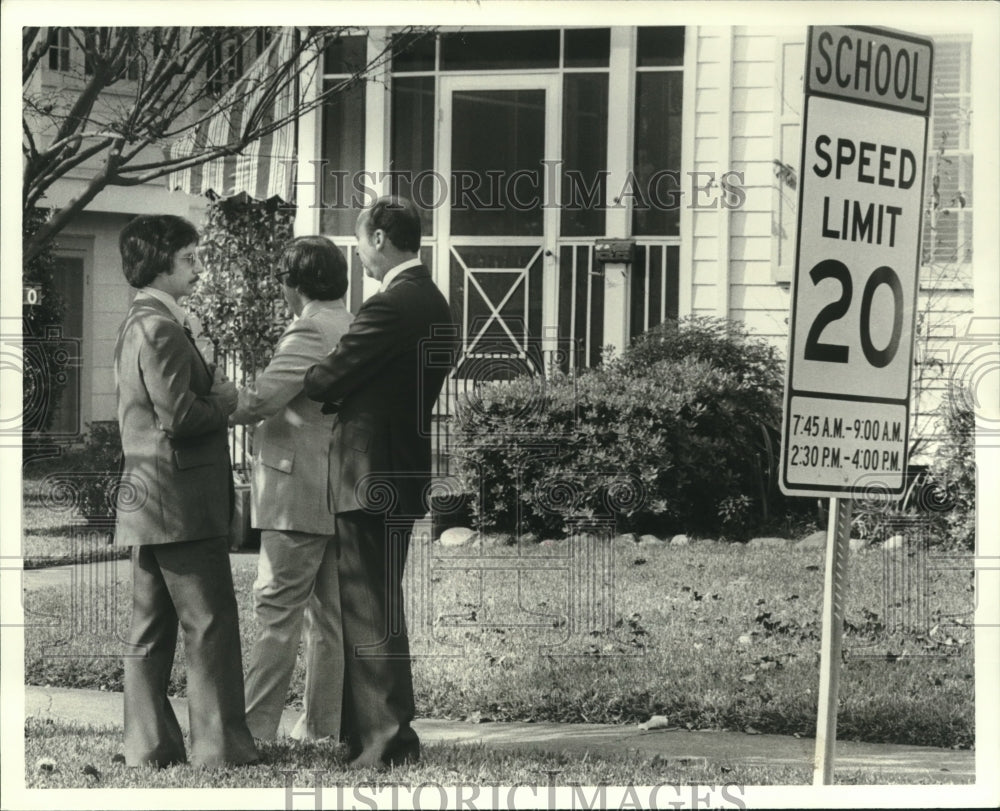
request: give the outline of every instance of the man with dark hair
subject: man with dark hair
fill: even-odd
[[[175,216],[140,216],[126,226],[119,239],[125,279],[139,290],[120,329],[114,351],[119,423],[124,457],[123,476],[140,491],[136,505],[119,504],[116,541],[132,547],[133,609],[129,640],[134,649],[124,660],[125,759],[128,765],[152,764],[161,767],[186,760],[184,739],[166,694],[180,625],[184,630],[192,762],[210,766],[256,762],[258,755],[244,718],[243,681],[237,609],[228,554],[233,485],[227,439],[227,416],[236,406],[236,388],[208,365],[196,347],[178,300],[192,293],[198,280],[197,231],[190,222]]]
[[[422,516],[426,510],[423,497],[431,471],[430,424],[432,410],[448,370],[441,366],[423,367],[424,342],[433,337],[435,327],[452,325],[448,304],[419,258],[420,217],[412,202],[401,198],[382,198],[359,216],[356,228],[357,251],[368,275],[381,283],[380,291],[364,302],[335,350],[305,374],[305,393],[324,404],[323,411],[336,414],[332,437],[330,485],[340,553],[339,573],[345,654],[343,733],[354,765],[381,767],[419,759],[419,739],[411,725],[414,707],[409,648],[402,605],[402,575],[413,523],[400,532],[396,521]],[[393,521],[374,511],[380,485],[389,490]]]
[[[283,281],[283,296],[296,317],[281,336],[270,363],[251,385],[239,391],[239,405],[229,420],[234,425],[261,421],[254,430],[251,523],[262,531],[254,598],[260,629],[251,654],[246,686],[247,723],[255,738],[275,739],[298,650],[304,615],[306,620],[304,711],[291,734],[294,739],[309,740],[339,737],[344,663],[334,514],[329,501],[329,455],[333,417],[322,414],[321,407],[303,394],[304,372],[333,349],[352,322],[343,300],[349,284],[344,254],[329,240],[318,235],[295,238],[284,250],[276,275]]]

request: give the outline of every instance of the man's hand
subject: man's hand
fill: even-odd
[[[211,391],[212,396],[218,398],[220,406],[225,414],[229,415],[234,412],[237,406],[238,395],[236,386],[234,382],[228,380],[220,368],[216,368],[214,372],[213,383]]]

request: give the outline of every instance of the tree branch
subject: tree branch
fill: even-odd
[[[22,127],[26,143],[24,147],[24,151],[26,155],[26,160],[30,161],[36,158],[38,154],[37,146],[27,121],[22,118]]]
[[[324,42],[344,29],[331,27],[307,28],[279,58],[277,41],[250,64],[241,67],[235,83],[217,100],[212,92],[212,78],[227,80],[236,63],[224,55],[213,64],[217,45],[231,41],[233,49],[248,49],[260,28],[171,28],[145,33],[140,29],[109,28],[85,36],[86,29],[69,29],[69,35],[85,50],[89,75],[81,76],[82,88],[64,84],[59,93],[70,101],[67,113],[46,99],[35,105],[24,96],[24,152],[23,203],[27,209],[38,205],[47,189],[86,161],[106,153],[108,160],[83,193],[55,215],[25,245],[25,259],[35,257],[52,237],[107,187],[138,185],[242,151],[247,145],[286,127],[383,66],[393,51],[389,45],[353,75],[322,89],[309,101],[299,92],[288,114],[271,119],[275,98],[290,91],[297,79],[318,69]],[[29,76],[47,52],[45,29],[25,29],[22,36],[24,76]],[[205,124],[216,116],[239,115],[239,127],[224,135],[225,143],[204,143]],[[134,61],[142,73],[128,93],[103,94],[125,76]],[[159,159],[156,153],[161,147],[169,151]]]
[[[40,27],[25,27],[22,33],[22,86],[27,84],[41,60],[48,51],[47,33],[39,38],[39,34],[44,30]]]
[[[53,153],[48,150],[41,151],[39,162],[27,164],[24,171],[24,183],[30,185],[33,177],[48,171],[61,153],[65,150],[74,151],[74,147],[79,148],[78,130],[87,124],[95,102],[107,85],[107,67],[95,67],[92,78],[77,98],[70,111],[65,117],[53,140],[54,144],[60,145]]]
[[[102,191],[107,185],[106,177],[102,174],[92,179],[86,190],[79,197],[72,200],[65,206],[55,211],[54,215],[43,225],[23,244],[22,257],[22,264],[27,265],[47,248],[48,243]]]
[[[42,175],[35,176],[30,184],[24,183],[24,203],[27,208],[37,205],[44,193],[56,182],[85,161],[109,148],[113,141],[112,137],[106,137],[101,141],[96,143],[84,150],[76,153],[71,157],[57,163],[51,167],[49,171]]]

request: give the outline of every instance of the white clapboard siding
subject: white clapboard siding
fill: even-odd
[[[770,279],[770,266],[769,261],[749,260],[737,260],[731,261],[731,280],[733,285],[752,286],[765,286]]]
[[[779,41],[773,30],[756,26],[739,28],[734,31],[731,104],[732,123],[730,153],[731,169],[743,173],[743,186],[746,197],[741,208],[730,213],[729,249],[730,317],[743,321],[750,330],[772,341],[783,350],[787,334],[788,293],[786,289],[776,284],[771,269],[774,159],[778,156],[775,140],[775,117],[779,96],[775,80]]]

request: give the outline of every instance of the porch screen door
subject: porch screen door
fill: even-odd
[[[454,320],[462,327],[463,353],[455,377],[507,377],[523,364],[489,363],[490,358],[520,359],[535,367],[546,326],[555,325],[554,252],[558,213],[556,200],[558,132],[558,84],[549,77],[525,76],[443,77],[439,166],[451,192],[439,213],[440,241],[438,279],[446,279]]]

